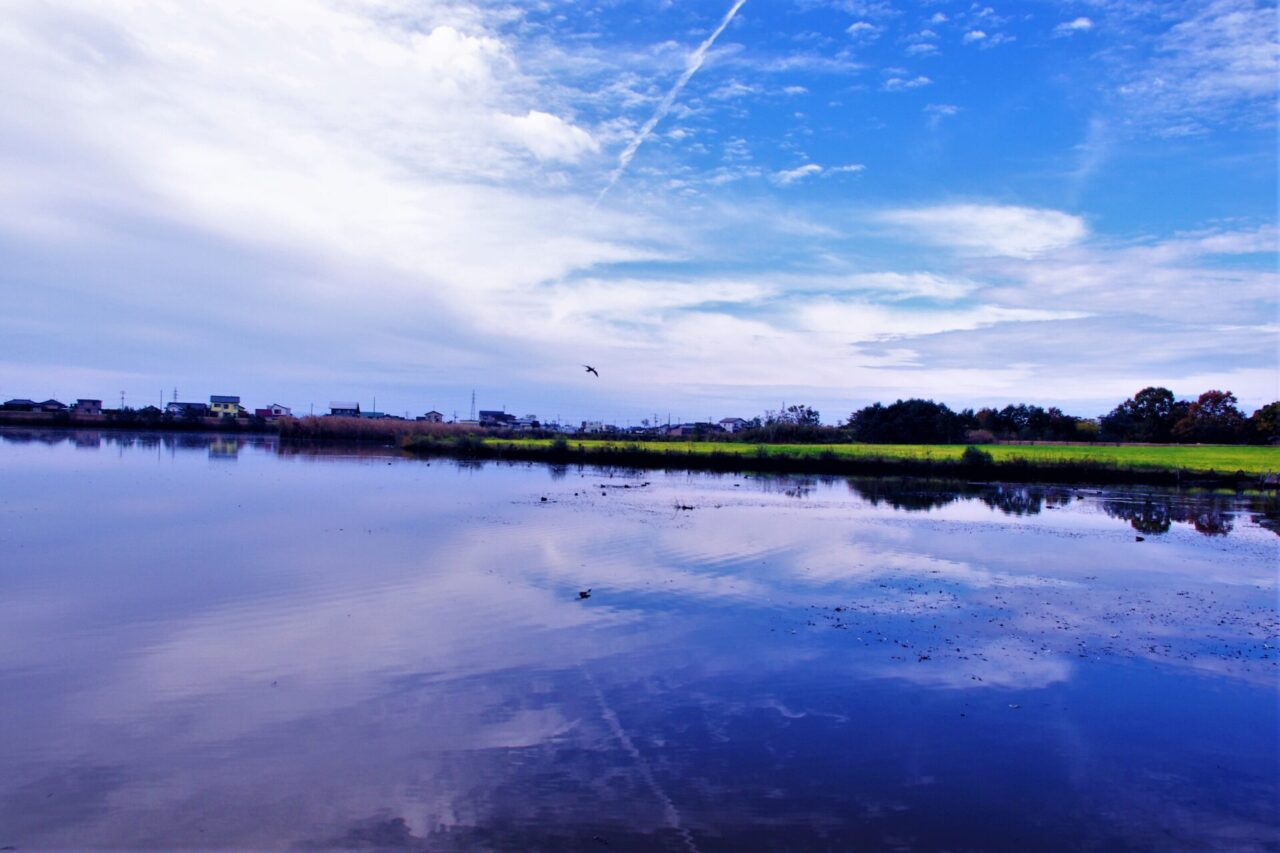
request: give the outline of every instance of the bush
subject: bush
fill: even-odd
[[[966,441],[972,444],[990,444],[995,442],[995,436],[990,430],[982,429],[969,430],[966,434]]]
[[[966,447],[961,457],[962,464],[976,466],[992,465],[994,461],[991,454],[972,445]]]

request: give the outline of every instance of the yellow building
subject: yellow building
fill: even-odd
[[[229,417],[234,418],[243,415],[245,411],[240,404],[239,396],[211,395],[209,408],[212,415],[222,417]]]

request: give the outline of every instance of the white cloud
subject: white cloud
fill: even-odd
[[[1120,87],[1133,122],[1169,136],[1185,136],[1205,133],[1213,124],[1275,125],[1276,81],[1280,76],[1280,42],[1277,38],[1276,7],[1247,0],[1213,0],[1200,6],[1194,15],[1173,25],[1157,40],[1152,61],[1134,66],[1130,80]]]
[[[13,232],[30,217],[63,224],[42,238],[73,252],[141,253],[180,235],[204,261],[173,281],[153,281],[153,273],[132,276],[111,295],[120,302],[197,313],[203,323],[234,321],[221,304],[238,299],[291,301],[300,314],[315,310],[317,331],[344,322],[332,305],[357,268],[362,314],[396,303],[475,334],[489,321],[476,294],[514,291],[598,262],[653,254],[625,245],[651,227],[604,211],[589,216],[587,199],[559,192],[541,165],[574,164],[598,148],[592,134],[560,117],[555,90],[540,89],[522,75],[506,42],[445,7],[430,9],[443,18],[416,18],[418,6],[406,5],[395,15],[342,2],[228,2],[181,10],[145,9],[130,3],[17,4],[6,17],[6,54],[25,69],[23,82],[0,80],[0,139],[26,138],[25,147],[0,144],[0,230]],[[272,267],[269,275],[241,282],[249,259]],[[240,323],[254,326],[271,311],[240,310]],[[207,245],[221,247],[209,269]],[[138,269],[152,269],[158,260],[143,258]]]
[[[931,84],[933,81],[927,76],[920,75],[913,78],[895,77],[891,77],[885,81],[883,88],[885,91],[892,92],[909,90],[923,87]]]
[[[927,122],[930,128],[935,130],[940,127],[942,120],[956,115],[962,110],[958,106],[950,104],[929,104],[924,107],[923,111],[927,117]]]
[[[904,228],[926,242],[952,247],[966,253],[1027,258],[1068,247],[1083,240],[1089,231],[1080,217],[1053,210],[1011,206],[959,204],[933,207],[891,210],[879,215],[882,221]]]
[[[888,272],[853,274],[842,280],[850,289],[878,292],[890,298],[899,300],[919,298],[943,300],[954,300],[966,297],[978,289],[979,285],[972,280],[920,272],[908,273]]]
[[[823,170],[821,166],[817,164],[810,163],[788,170],[780,171],[774,174],[773,179],[775,182],[783,186],[789,185],[808,177],[821,174]]]
[[[1081,318],[1088,315],[1081,311],[1013,308],[988,305],[965,308],[906,311],[856,299],[831,299],[812,300],[798,308],[797,315],[801,327],[805,332],[819,335],[827,339],[861,342],[883,341],[953,331],[967,331],[1004,323],[1019,323]]]
[[[1074,19],[1075,20],[1059,23],[1055,28],[1053,33],[1057,36],[1070,36],[1093,29],[1094,24],[1089,18],[1081,16]]]
[[[856,39],[864,41],[870,41],[878,38],[880,31],[880,27],[867,21],[857,21],[850,25],[846,30],[847,34]]]
[[[599,151],[599,145],[589,133],[564,121],[555,115],[532,109],[525,116],[498,116],[498,122],[505,132],[522,144],[540,160],[575,162],[584,154]]]
[[[970,44],[984,39],[988,36],[983,30],[971,30],[966,32],[962,38],[963,43]]]
[[[914,56],[935,53],[938,47],[932,43],[922,42],[909,45],[903,50],[906,54]]]
[[[825,178],[833,175],[857,173],[865,170],[865,164],[849,164],[825,168],[818,164],[810,163],[789,170],[785,170],[774,173],[772,180],[779,185],[787,186],[809,177],[820,176]]]
[[[708,96],[714,100],[734,100],[753,95],[759,94],[761,90],[758,86],[743,83],[737,80],[731,80],[712,91]]]

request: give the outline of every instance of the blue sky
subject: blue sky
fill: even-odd
[[[510,3],[373,0],[61,3],[15,0],[0,23],[7,73],[0,82],[0,396],[120,397],[141,406],[177,389],[184,400],[237,392],[252,406],[277,401],[303,409],[352,398],[388,411],[466,413],[472,388],[480,406],[572,420],[748,416],[791,401],[815,404],[829,422],[868,402],[923,395],[964,407],[1028,401],[1095,415],[1149,383],[1189,396],[1213,387],[1234,390],[1248,410],[1280,396],[1276,184],[1277,7],[1257,0],[1178,2],[698,2]]]

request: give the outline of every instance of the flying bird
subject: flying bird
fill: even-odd
[[[589,365],[583,365],[588,373],[594,374],[599,379],[599,374],[597,370],[593,367]]]

